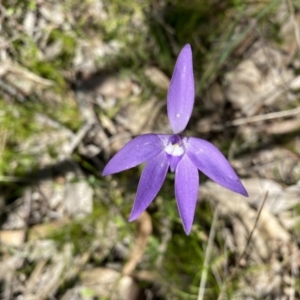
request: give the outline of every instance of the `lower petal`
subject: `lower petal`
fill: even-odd
[[[199,177],[198,170],[191,161],[188,156],[184,155],[180,162],[178,164],[176,169],[175,178],[175,193],[179,214],[183,223],[184,229],[187,235],[190,233],[192,227],[194,216],[197,199],[198,194],[199,182]]]
[[[129,221],[132,221],[139,217],[140,214],[148,207],[155,197],[159,191],[165,179],[166,175],[169,165],[167,157],[165,152],[162,152],[156,156],[148,161],[143,171],[140,179],[136,196],[132,210],[130,216]]]

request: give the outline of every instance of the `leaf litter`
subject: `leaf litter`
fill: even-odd
[[[168,72],[150,63],[139,73],[102,72],[106,58],[112,60],[126,49],[126,42],[119,36],[106,40],[101,37],[87,39],[81,32],[74,47],[71,64],[67,64],[64,75],[67,80],[74,80],[75,89],[61,92],[52,91],[57,79],[52,72],[49,77],[23,61],[31,55],[13,41],[21,40],[24,44],[28,36],[36,42],[37,47],[31,49],[46,67],[48,61],[57,60],[64,51],[64,39],[52,42],[51,32],[54,27],[69,36],[71,26],[76,27],[76,0],[69,8],[57,3],[38,3],[34,9],[16,10],[11,18],[4,19],[8,29],[1,38],[0,87],[6,105],[15,105],[15,100],[26,104],[32,98],[42,101],[45,91],[58,106],[67,94],[78,107],[80,124],[76,130],[48,115],[46,111],[35,114],[36,122],[44,125],[44,130],[17,144],[17,150],[35,157],[37,171],[27,168],[24,173],[1,174],[2,178],[13,184],[12,177],[21,187],[26,179],[32,180],[32,184],[26,184],[13,199],[3,189],[4,209],[0,233],[2,258],[0,268],[3,299],[13,299],[18,296],[25,299],[91,299],[95,297],[106,297],[110,299],[136,299],[139,293],[151,300],[161,295],[168,300],[168,294],[178,298],[172,281],[166,274],[164,262],[168,255],[168,247],[177,234],[172,219],[158,226],[155,207],[140,219],[136,231],[127,228],[126,217],[134,195],[131,183],[122,178],[95,181],[108,159],[122,147],[133,136],[151,131],[159,132],[167,126],[163,101],[169,83]],[[213,244],[212,261],[208,266],[221,286],[235,268],[238,274],[230,299],[298,299],[297,277],[300,263],[298,230],[299,218],[297,214],[300,194],[299,143],[299,114],[236,126],[235,138],[231,139],[229,152],[230,160],[251,195],[247,200],[207,181],[200,186],[199,210],[207,202],[219,211],[217,236]],[[195,136],[195,131],[220,142],[217,133],[233,130],[222,121],[225,115],[226,121],[284,111],[299,106],[299,50],[295,33],[300,26],[297,9],[292,15],[288,7],[281,4],[271,21],[279,24],[280,43],[267,38],[255,25],[228,57],[228,62],[240,60],[229,68],[225,66],[223,75],[216,76],[197,104],[203,106],[206,114],[201,113],[189,129]],[[105,23],[107,32],[112,33],[106,1],[91,1],[86,4],[85,21],[99,23],[98,17]],[[138,23],[144,35],[148,33],[143,13],[133,5],[134,17],[132,23],[125,18],[120,20],[135,30]],[[245,255],[238,265],[238,258],[244,250],[267,191],[268,194]],[[161,250],[153,255],[149,250],[156,242]],[[194,229],[200,237],[208,232],[198,230],[196,225]],[[7,8],[1,7],[6,16],[10,13]],[[236,35],[245,24],[239,24]],[[146,283],[146,288],[139,286],[140,282]],[[127,184],[130,191],[124,192]]]

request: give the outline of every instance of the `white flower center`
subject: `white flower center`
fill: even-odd
[[[184,151],[184,149],[181,145],[180,147],[176,142],[175,144],[169,143],[165,148],[165,152],[170,155],[175,156],[179,156],[183,155]]]

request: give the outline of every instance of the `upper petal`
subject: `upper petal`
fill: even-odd
[[[199,184],[199,178],[198,169],[194,166],[189,157],[185,155],[178,164],[176,169],[175,178],[175,194],[177,202],[178,210],[183,223],[184,229],[187,235],[190,233],[192,227],[194,216],[197,199]]]
[[[248,194],[237,175],[227,160],[224,156],[215,146],[208,142],[204,140],[192,137],[188,139],[186,152],[188,156],[196,167],[207,176],[222,186],[228,189],[241,194],[248,197]]]
[[[165,179],[166,175],[169,165],[165,152],[162,152],[156,156],[148,161],[143,171],[140,179],[136,196],[132,210],[130,216],[129,221],[132,221],[139,217],[140,214],[148,207],[155,197],[159,191]]]
[[[108,163],[104,169],[102,175],[108,175],[120,172],[128,169],[147,161],[155,156],[163,150],[163,144],[161,140],[154,134],[144,134],[137,137],[130,141],[118,152],[113,157]]]
[[[192,54],[191,47],[187,43],[181,51],[176,62],[169,88],[168,93],[167,100],[167,104],[168,116],[172,129],[174,133],[178,133],[184,130],[190,118],[192,111],[194,103],[194,80],[193,73]]]

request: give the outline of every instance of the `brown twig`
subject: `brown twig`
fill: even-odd
[[[122,269],[122,275],[131,275],[131,274],[135,269],[138,263],[139,263],[143,256],[148,242],[149,237],[152,231],[152,223],[150,215],[146,212],[143,212],[139,218],[137,219],[138,229],[138,236],[135,242],[135,245],[132,250],[129,259]]]
[[[225,124],[227,126],[238,126],[246,124],[251,123],[269,120],[279,118],[294,116],[298,114],[300,114],[300,107],[296,107],[298,108],[282,111],[265,114],[253,116],[245,118],[239,118]]]

